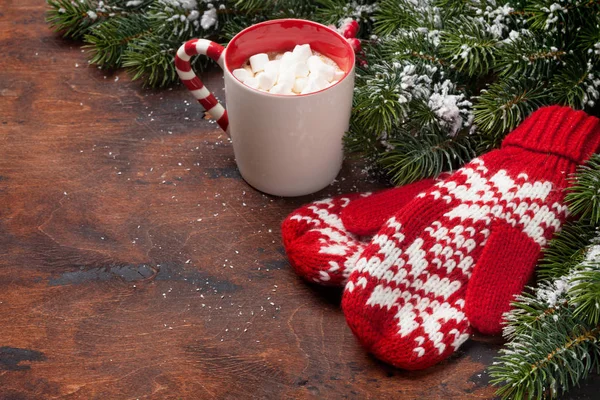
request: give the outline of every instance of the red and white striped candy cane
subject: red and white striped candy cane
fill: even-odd
[[[193,39],[188,41],[179,48],[175,56],[175,60],[176,70],[182,82],[191,92],[198,101],[213,118],[215,118],[220,127],[226,132],[229,124],[226,110],[217,100],[214,96],[203,84],[191,68],[190,60],[191,56],[202,54],[207,56],[214,60],[222,68],[224,68],[224,54],[225,48],[217,43],[203,39]]]

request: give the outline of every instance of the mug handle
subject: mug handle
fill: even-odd
[[[190,90],[192,94],[204,108],[217,122],[220,127],[227,133],[228,123],[229,125],[227,112],[214,96],[203,84],[193,71],[190,62],[190,58],[195,55],[201,54],[209,57],[215,61],[224,70],[224,60],[225,48],[222,46],[212,41],[203,39],[192,39],[183,44],[178,50],[175,56],[175,62],[176,70],[183,84]]]

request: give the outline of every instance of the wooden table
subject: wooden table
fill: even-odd
[[[502,343],[500,338],[475,337],[451,359],[426,371],[408,372],[388,367],[366,354],[351,334],[339,309],[340,292],[307,285],[292,273],[280,242],[280,223],[287,214],[307,201],[347,191],[378,189],[382,185],[370,181],[358,165],[348,163],[333,186],[310,197],[287,199],[265,196],[246,185],[237,171],[230,142],[182,87],[159,91],[144,89],[121,72],[115,74],[89,66],[79,43],[63,40],[48,30],[44,22],[45,1],[3,0],[0,4],[0,251],[0,399],[80,398],[84,399],[335,398],[468,399],[493,397],[485,371]],[[574,399],[594,398],[600,384],[597,376],[570,397]],[[205,75],[205,83],[223,99],[221,75],[216,71]]]

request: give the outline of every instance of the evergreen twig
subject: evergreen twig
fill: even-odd
[[[592,225],[600,225],[600,155],[595,155],[585,164],[578,168],[578,172],[572,180],[572,184],[566,199],[569,204],[572,213],[582,219],[589,220]]]

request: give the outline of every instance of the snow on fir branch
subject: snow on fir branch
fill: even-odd
[[[390,98],[382,95],[377,102],[370,98],[377,89],[377,79],[366,79],[358,84],[356,104],[370,106],[371,110],[366,114],[361,107],[356,108],[350,133],[347,138],[348,150],[362,152],[376,166],[382,168],[395,184],[404,184],[456,166],[448,160],[467,160],[498,145],[504,136],[534,110],[543,105],[559,103],[598,114],[597,103],[599,82],[594,71],[599,65],[595,44],[600,37],[598,5],[574,1],[568,8],[571,15],[564,21],[564,30],[553,36],[536,27],[535,21],[546,15],[544,2],[496,2],[398,1],[382,1],[376,14],[374,30],[378,38],[367,46],[366,53],[370,66],[363,74],[368,78],[381,74],[381,69],[394,68],[399,61],[415,66],[435,66],[444,73],[437,74],[436,80],[449,79],[471,105],[473,117],[469,136],[458,135],[455,142],[456,125],[447,123],[434,133],[439,137],[432,140],[429,116],[417,107],[412,107],[408,117],[399,105],[390,105]],[[409,133],[418,139],[413,146],[390,147],[388,143],[405,141],[407,128],[424,127]],[[448,157],[420,157],[421,154],[435,152],[438,143],[443,143]],[[371,124],[375,119],[383,122],[377,125]],[[405,96],[397,96],[401,103]]]
[[[597,312],[593,314],[577,312],[582,308],[589,309],[589,304],[582,304],[580,299],[585,298],[587,302],[592,301],[592,308],[597,310],[600,294],[600,248],[597,244],[588,250],[588,257],[581,264],[564,276],[548,281],[541,282],[532,294],[525,294],[517,297],[514,308],[506,317],[507,325],[503,334],[510,340],[500,352],[500,356],[489,369],[493,384],[501,386],[497,394],[506,399],[530,399],[555,398],[587,377],[590,372],[600,372],[600,329]],[[600,236],[595,240],[600,243]],[[591,289],[590,282],[595,286]]]

